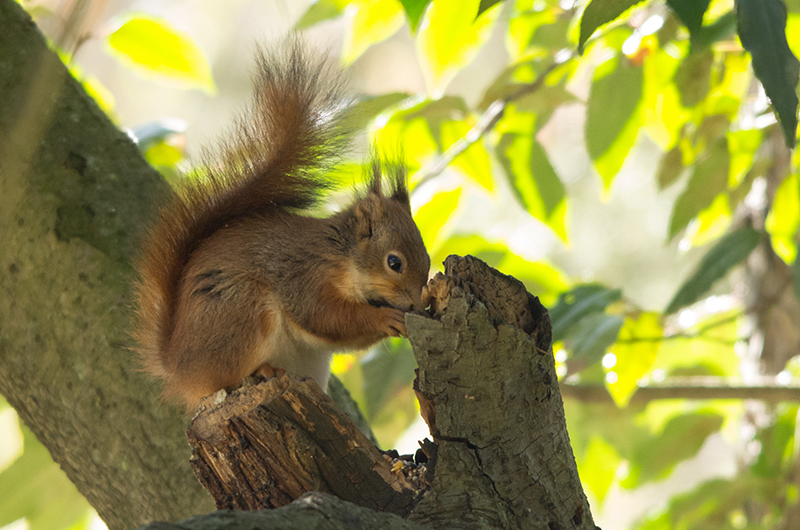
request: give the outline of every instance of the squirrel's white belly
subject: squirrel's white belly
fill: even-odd
[[[281,368],[292,374],[313,378],[326,392],[330,373],[330,362],[334,348],[328,343],[306,332],[289,319],[282,317],[280,311],[270,312],[272,326],[270,333],[263,337],[261,343],[257,346],[256,357],[257,364],[254,369],[267,362],[274,368]]]

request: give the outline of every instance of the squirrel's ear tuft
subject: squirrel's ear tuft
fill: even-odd
[[[368,192],[370,194],[374,194],[381,198],[382,194],[382,174],[381,161],[376,155],[372,160],[371,167],[371,175],[369,183]]]
[[[395,200],[404,204],[410,205],[410,199],[407,184],[406,167],[398,163],[391,168],[391,176],[392,188],[391,199]]]

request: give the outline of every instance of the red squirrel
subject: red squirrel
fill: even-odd
[[[308,215],[308,209],[319,204],[331,184],[330,172],[347,148],[347,110],[340,77],[320,59],[310,58],[296,41],[283,46],[283,50],[259,51],[253,104],[215,155],[209,157],[194,179],[187,179],[173,195],[149,234],[138,265],[140,279],[137,286],[138,322],[134,333],[146,370],[164,380],[165,396],[181,398],[190,411],[205,396],[234,385],[252,373],[280,369],[314,379],[326,390],[333,351],[365,348],[386,337],[406,335],[404,312],[421,309],[421,296],[427,280],[431,262],[411,213],[405,171],[401,166],[373,161],[369,185],[348,207],[325,219]]]

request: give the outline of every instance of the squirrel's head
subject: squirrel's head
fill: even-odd
[[[372,179],[366,195],[358,199],[352,208],[357,243],[353,250],[352,263],[356,270],[360,295],[375,306],[389,306],[406,311],[422,309],[421,294],[428,281],[430,261],[421,236],[412,216],[404,169],[400,167],[390,167],[391,174],[387,184],[382,178],[379,164],[374,162]]]

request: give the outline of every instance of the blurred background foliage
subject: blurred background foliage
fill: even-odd
[[[797,259],[800,195],[796,141],[800,0],[338,0],[255,2],[53,0],[22,1],[85,88],[111,118],[131,132],[150,162],[169,179],[177,179],[247,96],[246,72],[255,41],[277,40],[293,29],[326,46],[351,70],[356,90],[361,147],[372,144],[393,153],[401,145],[410,172],[414,213],[436,267],[450,253],[475,255],[520,280],[549,307],[556,342],[554,348],[573,447],[597,523],[605,529],[800,528],[800,439],[796,436],[800,390],[800,263]],[[101,526],[77,492],[4,402],[0,402],[0,524],[39,530]],[[391,339],[365,354],[336,356],[333,369],[359,403],[383,447],[411,451],[424,433],[411,387],[416,363],[406,341]],[[341,169],[344,184],[354,180],[362,154]]]

